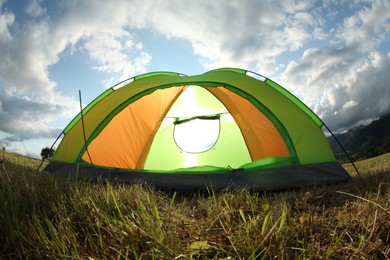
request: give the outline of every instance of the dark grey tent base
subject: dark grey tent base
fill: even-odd
[[[231,171],[212,173],[177,172],[173,173],[154,173],[143,171],[133,171],[122,169],[109,169],[96,167],[94,168],[80,165],[51,162],[44,171],[71,176],[77,176],[83,179],[125,183],[143,183],[158,188],[178,190],[197,190],[212,187],[216,189],[235,188],[240,188],[247,187],[253,190],[266,191],[270,191],[295,188],[318,184],[327,184],[347,181],[351,180],[351,176],[347,173],[343,167],[337,163],[325,163],[309,165],[291,166],[280,168],[261,170],[253,170]]]

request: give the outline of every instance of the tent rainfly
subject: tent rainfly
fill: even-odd
[[[210,185],[216,188],[235,187],[247,187],[258,190],[274,190],[350,180],[350,175],[338,164],[322,130],[324,123],[318,116],[296,97],[272,80],[246,70],[231,68],[223,68],[210,71],[200,75],[188,76],[171,72],[153,72],[134,77],[121,84],[108,89],[89,104],[76,116],[62,132],[62,140],[45,171],[82,176],[87,178],[130,183],[140,182],[163,188],[182,189],[186,190],[203,188]]]

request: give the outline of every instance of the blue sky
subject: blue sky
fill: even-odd
[[[298,1],[292,0],[268,1],[256,0],[240,1],[206,0],[136,1],[118,0],[108,1],[62,0],[58,1],[40,0],[0,0],[0,145],[11,151],[36,156],[44,146],[50,145],[72,118],[79,112],[78,91],[82,92],[84,106],[107,88],[122,80],[142,73],[159,70],[180,72],[188,75],[201,73],[219,67],[239,67],[257,72],[276,81],[300,98],[322,118],[333,131],[342,131],[362,123],[366,123],[390,111],[390,1],[383,0],[375,1],[356,0],[344,1]]]

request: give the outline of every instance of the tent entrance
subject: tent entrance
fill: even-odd
[[[155,136],[145,163],[145,169],[150,170],[172,170],[176,169],[208,165],[226,168],[229,166],[234,168],[252,161],[244,139],[240,130],[232,116],[224,105],[212,94],[205,88],[198,86],[188,86],[178,98],[171,108],[162,122]]]

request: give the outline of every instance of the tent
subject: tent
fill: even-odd
[[[232,187],[247,187],[260,190],[274,190],[308,185],[316,183],[330,183],[350,180],[350,176],[337,162],[322,130],[323,122],[318,116],[296,97],[272,80],[250,71],[234,68],[221,68],[198,75],[188,76],[171,72],[153,72],[134,77],[121,84],[108,89],[89,104],[74,118],[62,132],[62,139],[52,159],[45,170],[49,172],[58,172],[103,180],[125,182],[144,182],[158,187],[178,189],[196,189],[211,185],[217,188]]]

